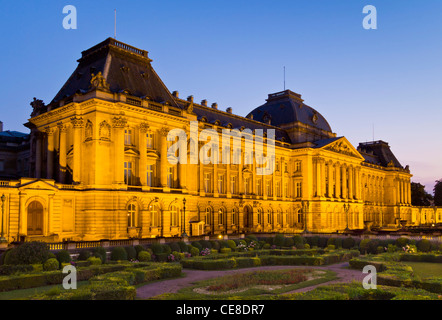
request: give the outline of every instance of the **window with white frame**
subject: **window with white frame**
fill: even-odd
[[[132,133],[133,133],[132,129],[127,128],[126,130],[125,128],[124,135],[124,141],[125,145],[132,145],[133,141],[133,138]]]
[[[124,162],[124,183],[128,185],[131,185],[133,181],[133,163],[129,161],[130,162]]]
[[[137,223],[136,219],[137,213],[137,208],[136,204],[132,203],[130,204],[129,204],[127,209],[128,227],[136,227]]]

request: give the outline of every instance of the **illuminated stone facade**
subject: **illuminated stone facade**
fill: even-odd
[[[401,166],[386,143],[381,141],[361,144],[355,149],[345,137],[337,137],[321,114],[305,104],[300,95],[289,90],[269,95],[266,104],[253,110],[247,117],[235,116],[231,110],[221,111],[215,103],[209,107],[206,100],[195,103],[192,96],[180,100],[178,92],[170,93],[153,69],[147,52],[111,39],[107,40],[83,52],[77,68],[52,102],[47,105],[36,99],[32,102],[33,112],[26,126],[31,129],[31,154],[29,178],[1,182],[4,196],[4,230],[7,241],[36,239],[49,241],[142,238],[179,236],[185,231],[190,235],[256,232],[332,232],[363,228],[366,220],[370,225],[394,228],[403,220],[410,225],[423,222],[418,210],[410,205],[410,170]],[[242,132],[275,129],[274,174],[260,176],[256,174],[256,160],[247,165],[242,152],[242,164],[172,164],[166,156],[170,143],[166,138],[170,129],[179,128],[189,133],[191,121],[198,121],[198,131],[209,128],[219,131],[223,129],[237,129]],[[188,144],[195,143],[201,148],[205,142],[188,140]],[[440,221],[440,213],[434,212],[434,222]]]

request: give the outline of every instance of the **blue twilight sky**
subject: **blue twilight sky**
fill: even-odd
[[[85,1],[63,0],[42,1],[0,0],[0,65],[1,120],[5,130],[29,131],[23,126],[31,112],[30,102],[34,96],[49,103],[74,70],[81,52],[114,34],[114,9],[117,9],[117,39],[148,51],[154,68],[171,91],[178,90],[181,97],[194,96],[197,102],[207,98],[209,105],[216,101],[221,109],[232,107],[234,113],[244,116],[254,108],[263,104],[268,94],[283,90],[283,67],[286,66],[286,87],[301,94],[306,103],[321,112],[338,136],[344,135],[356,147],[359,142],[370,141],[374,139],[387,141],[402,165],[409,165],[414,176],[411,180],[424,184],[431,193],[435,180],[442,178],[442,40],[442,0],[334,0],[281,0],[265,1],[229,0],[217,1],[201,0],[173,1]],[[373,4],[377,9],[378,30],[364,30],[362,8]],[[61,24],[65,16],[62,11],[65,5],[74,5],[77,10],[77,30],[65,30]]]

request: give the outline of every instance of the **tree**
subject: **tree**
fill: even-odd
[[[433,190],[434,192],[434,205],[437,206],[442,206],[442,179],[438,180],[436,180],[436,183]]]
[[[426,192],[425,190],[425,186],[419,183],[411,182],[411,202],[413,206],[430,206],[433,199],[432,195]]]

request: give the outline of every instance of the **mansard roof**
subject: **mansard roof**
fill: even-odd
[[[403,169],[403,167],[394,155],[389,146],[387,142],[383,141],[371,141],[373,142],[359,143],[358,150],[364,158],[366,162],[383,166],[392,166]]]
[[[158,102],[168,102],[174,105],[174,100],[171,94],[154,70],[151,64],[152,60],[148,58],[148,52],[128,45],[111,38],[109,38],[104,41],[83,52],[76,69],[51,102],[57,102],[76,93],[84,93],[90,90],[92,77],[100,73],[109,86],[108,89],[112,92],[120,92],[124,91],[134,96],[140,97],[147,97],[152,100]]]

